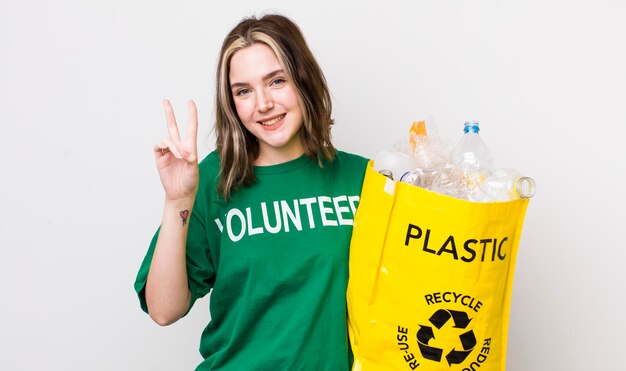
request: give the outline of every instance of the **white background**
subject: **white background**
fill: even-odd
[[[160,221],[163,198],[151,148],[167,132],[160,100],[171,98],[181,123],[186,121],[186,100],[195,99],[200,110],[202,156],[213,148],[212,125],[215,65],[223,36],[244,16],[274,9],[292,18],[301,26],[328,79],[335,103],[333,139],[339,148],[371,157],[406,136],[411,121],[433,115],[442,136],[456,141],[467,118],[481,121],[481,135],[501,165],[513,166],[536,179],[539,188],[528,209],[517,262],[509,332],[508,371],[626,370],[626,307],[624,303],[624,247],[625,176],[624,135],[626,96],[626,4],[621,1],[455,1],[371,2],[310,1],[298,5],[285,1],[159,1],[0,0],[0,370],[189,370],[199,363],[199,336],[208,319],[207,298],[198,302],[187,318],[162,329],[141,312],[133,288],[134,278],[151,236]]]

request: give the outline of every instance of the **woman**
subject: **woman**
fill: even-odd
[[[186,140],[180,138],[171,105],[164,101],[170,136],[155,147],[156,162],[166,195],[163,219],[139,271],[135,285],[143,309],[160,325],[170,324],[184,316],[196,300],[211,292],[210,308],[211,320],[202,334],[200,352],[205,359],[196,370],[348,370],[350,355],[347,336],[345,294],[348,275],[348,252],[354,214],[358,201],[367,159],[336,150],[330,141],[331,101],[324,77],[297,26],[281,15],[267,15],[261,18],[243,19],[227,36],[222,47],[217,72],[216,115],[217,148],[198,165],[196,147],[197,115],[194,103],[189,103],[190,116]]]

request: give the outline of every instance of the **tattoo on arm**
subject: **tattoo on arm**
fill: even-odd
[[[186,223],[189,215],[189,210],[185,210],[180,212],[180,215],[182,219],[182,221],[183,227]]]

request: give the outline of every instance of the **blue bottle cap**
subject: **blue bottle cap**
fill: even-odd
[[[467,133],[471,131],[473,133],[478,133],[480,130],[478,121],[466,121],[464,124],[464,133]]]

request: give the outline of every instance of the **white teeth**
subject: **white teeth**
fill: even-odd
[[[280,116],[270,120],[261,122],[262,125],[266,126],[270,126],[275,124],[282,119],[285,115],[282,115]]]

